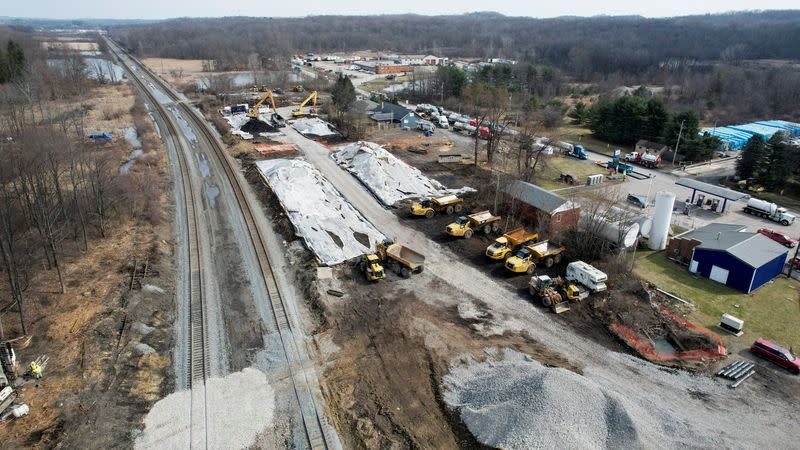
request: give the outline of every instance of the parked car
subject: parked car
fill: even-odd
[[[788,350],[771,341],[761,338],[755,341],[751,347],[751,352],[760,357],[768,360],[778,365],[787,369],[794,374],[800,374],[800,360]]]
[[[782,232],[764,228],[757,230],[757,232],[787,247],[792,248],[797,245],[798,241],[792,238],[787,234]]]
[[[633,194],[628,194],[627,199],[628,202],[642,209],[647,208],[647,197],[639,195]]]

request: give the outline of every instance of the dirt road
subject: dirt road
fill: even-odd
[[[709,377],[660,367],[631,356],[611,351],[574,333],[551,315],[531,305],[528,301],[478,270],[460,262],[460,256],[453,254],[414,230],[404,227],[391,212],[384,209],[356,179],[336,165],[330,158],[328,149],[287,127],[283,132],[350,202],[382,232],[426,254],[426,272],[448,284],[452,295],[436,299],[455,305],[462,302],[459,290],[484,302],[495,318],[496,324],[489,332],[497,333],[525,331],[538,341],[567,357],[572,363],[582,368],[584,375],[605,388],[639,404],[657,418],[673,441],[671,445],[735,447],[745,442],[754,446],[784,447],[793,438],[787,424],[797,423],[800,418],[795,407],[800,379],[764,368],[748,383],[733,391]],[[796,392],[786,398],[786,392]]]

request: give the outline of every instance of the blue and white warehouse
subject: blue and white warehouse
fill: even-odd
[[[766,141],[778,132],[785,132],[791,137],[795,137],[800,136],[800,124],[796,123],[779,120],[768,120],[739,125],[732,125],[713,128],[708,128],[702,129],[699,133],[701,136],[706,133],[712,136],[718,137],[722,142],[723,147],[728,150],[740,150],[752,136],[757,134],[762,136]]]

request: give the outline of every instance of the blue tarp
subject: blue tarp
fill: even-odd
[[[786,132],[793,137],[800,136],[800,124],[779,120],[768,120],[738,125],[734,125],[702,129],[699,134],[702,136],[705,133],[719,138],[723,142],[722,147],[731,150],[738,150],[744,146],[747,141],[754,135],[759,134],[766,140],[776,133],[781,132]]]

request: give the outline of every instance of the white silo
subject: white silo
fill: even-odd
[[[662,250],[666,248],[668,238],[672,212],[676,196],[674,193],[666,191],[659,191],[656,195],[655,199],[654,214],[650,231],[649,242],[648,247],[653,250]]]

